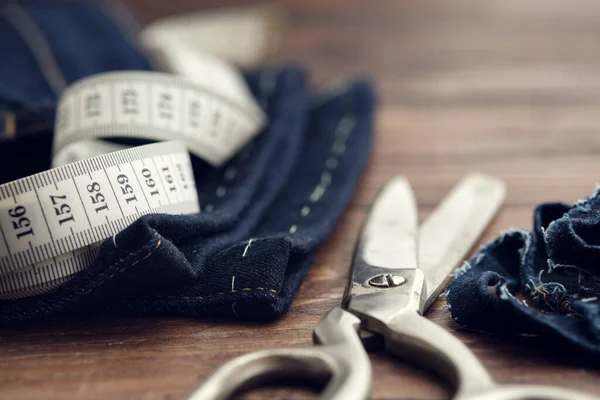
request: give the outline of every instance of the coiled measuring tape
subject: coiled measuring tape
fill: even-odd
[[[53,145],[53,169],[0,186],[0,299],[13,299],[47,293],[72,278],[91,264],[96,257],[100,243],[121,231],[141,216],[152,213],[189,214],[200,212],[195,182],[188,151],[214,165],[220,165],[238,151],[265,124],[265,116],[251,96],[238,73],[213,59],[195,59],[203,69],[196,80],[155,72],[119,72],[102,74],[83,79],[65,90],[59,102]],[[134,138],[160,142],[131,148],[103,140],[107,138]]]
[[[177,139],[184,140],[191,152],[214,165],[220,165],[238,151],[264,125],[265,117],[262,111],[244,88],[243,83],[223,74],[205,74],[205,83],[198,83],[181,77],[157,72],[114,72],[97,75],[81,81],[68,88],[63,95],[58,111],[54,143],[54,165],[61,165],[79,158],[82,148],[89,147],[89,140],[114,137],[159,140]],[[222,72],[221,68],[216,67],[209,70]]]

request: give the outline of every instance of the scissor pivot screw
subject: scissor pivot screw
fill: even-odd
[[[371,286],[379,288],[390,288],[399,286],[405,283],[406,279],[401,276],[390,274],[380,274],[369,279],[367,283]]]

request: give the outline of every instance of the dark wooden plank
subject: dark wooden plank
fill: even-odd
[[[200,380],[225,361],[249,351],[278,347],[311,345],[312,329],[322,314],[340,301],[359,224],[380,186],[392,175],[403,172],[412,180],[423,218],[466,171],[486,171],[507,181],[509,192],[506,207],[488,230],[482,243],[509,227],[530,227],[533,207],[544,200],[572,202],[593,192],[600,168],[600,120],[596,117],[600,99],[599,3],[593,1],[567,2],[560,0],[501,0],[484,2],[472,0],[417,2],[385,0],[370,2],[355,0],[294,0],[281,3],[290,11],[282,59],[295,59],[309,66],[316,86],[333,78],[370,75],[378,87],[380,95],[376,143],[371,161],[350,208],[324,246],[289,313],[279,321],[264,325],[229,323],[169,318],[113,318],[54,321],[50,326],[0,331],[0,389],[3,398],[178,399],[189,393]],[[553,341],[510,340],[463,331],[452,322],[440,300],[427,315],[468,343],[499,382],[553,384],[600,393],[600,373],[554,356],[561,346]],[[424,372],[375,354],[373,399],[440,399],[449,395],[442,385]],[[165,15],[224,4],[248,4],[252,1],[127,1],[145,24]],[[251,394],[243,398],[311,398],[310,393],[279,388]]]

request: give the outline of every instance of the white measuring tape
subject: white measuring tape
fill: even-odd
[[[185,141],[190,151],[214,165],[221,165],[240,149],[264,124],[265,118],[262,111],[245,91],[238,90],[244,82],[229,81],[216,74],[207,74],[204,78],[209,79],[210,85],[205,85],[172,75],[155,72],[114,72],[97,75],[83,80],[68,88],[64,93],[58,109],[54,143],[54,165],[61,165],[78,158],[82,147],[91,147],[80,143],[88,140],[114,137],[159,140],[177,139]]]
[[[88,266],[95,256],[97,243],[119,232],[141,216],[152,213],[169,213],[184,214],[200,212],[193,174],[187,149],[182,142],[162,142],[116,152],[77,162],[34,175],[0,186],[0,228],[2,235],[0,242],[0,296],[6,298],[41,293],[54,287]]]
[[[64,91],[59,102],[53,148],[53,169],[0,186],[0,298],[9,299],[42,294],[54,289],[88,267],[96,257],[100,243],[121,231],[141,216],[152,213],[187,214],[200,212],[195,183],[188,150],[214,165],[221,165],[239,150],[265,124],[265,116],[250,94],[238,72],[215,59],[198,57],[190,59],[197,64],[198,79],[190,79],[157,72],[116,72],[97,75],[81,80]],[[102,140],[108,138],[135,138],[160,142],[132,148]]]

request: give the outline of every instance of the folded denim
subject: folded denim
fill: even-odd
[[[333,227],[354,192],[358,178],[370,152],[375,102],[373,89],[367,81],[348,82],[345,86],[315,93],[310,92],[305,71],[297,65],[270,68],[246,74],[248,85],[269,117],[269,125],[233,159],[221,168],[213,168],[195,157],[193,163],[199,198],[204,211],[198,215],[178,216],[157,214],[145,216],[111,239],[105,240],[95,263],[52,293],[43,296],[0,302],[0,324],[6,325],[64,314],[83,312],[124,313],[130,315],[179,315],[205,317],[222,317],[262,320],[278,317],[287,310],[293,300],[319,246]],[[20,151],[22,157],[32,141],[42,138],[50,143],[51,130],[46,130],[32,135],[5,137],[0,144],[0,151]],[[0,165],[0,178],[13,177],[6,169],[17,168],[17,175],[27,175],[32,170],[12,161]],[[79,59],[86,50],[78,44],[63,49],[59,57]],[[142,69],[149,64],[122,61],[116,67]],[[120,52],[137,51],[134,47],[117,47],[116,53],[105,55],[118,60]],[[36,169],[48,169],[49,157],[37,160]],[[0,99],[0,108],[11,105]],[[109,65],[103,64],[106,70],[114,69]],[[49,146],[38,150],[49,152]]]
[[[593,355],[600,352],[600,190],[590,197],[572,206],[558,203],[541,204],[534,212],[533,231],[521,230],[508,231],[479,251],[464,267],[450,286],[446,296],[453,318],[460,324],[468,328],[506,335],[532,335],[562,338],[571,347]]]

